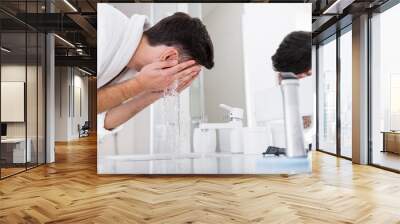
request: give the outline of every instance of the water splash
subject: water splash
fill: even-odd
[[[156,147],[160,153],[171,153],[176,154],[180,152],[180,109],[179,94],[177,91],[178,85],[178,81],[175,81],[170,87],[164,90],[164,94],[160,104],[160,117],[160,123],[156,127]]]

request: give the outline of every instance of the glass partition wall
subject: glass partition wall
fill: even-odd
[[[370,147],[370,163],[377,166],[393,170],[400,172],[400,69],[398,57],[400,50],[400,34],[397,27],[400,20],[400,3],[382,12],[374,14],[370,20],[371,24],[371,65],[370,90],[370,109],[369,113],[370,119],[370,138],[371,142]]]
[[[400,4],[396,1],[388,1],[372,11],[369,17],[369,24],[367,33],[369,42],[368,49],[369,55],[368,108],[368,133],[369,137],[368,141],[369,153],[368,164],[391,170],[400,173],[400,69],[397,55],[400,51],[400,34],[397,29],[400,18]],[[348,159],[352,158],[352,56],[352,29],[350,24],[349,26],[337,32],[335,37],[330,38],[317,44],[317,52],[318,64],[317,68],[318,86],[318,122],[317,145],[319,150],[337,155]],[[329,51],[331,55],[326,56]]]
[[[1,92],[0,105],[1,136],[0,153],[0,178],[2,179],[15,174],[45,163],[45,71],[45,35],[24,23],[17,20],[13,15],[3,11],[0,11],[0,41],[1,49],[0,64],[1,68],[0,79],[1,84],[0,88]],[[43,9],[41,1],[18,1],[18,9],[22,12],[36,13]],[[8,2],[2,2],[0,8],[4,4],[11,4]]]
[[[318,118],[317,149],[324,152],[346,158],[351,160],[352,154],[352,62],[352,43],[351,24],[318,44],[317,52],[318,100]]]
[[[320,44],[318,48],[318,102],[318,149],[329,153],[336,154],[337,145],[336,147],[336,137],[337,128],[336,121],[336,101],[337,89],[336,84],[337,80],[336,61],[337,56],[336,55],[337,48],[336,43],[336,36],[332,36]]]

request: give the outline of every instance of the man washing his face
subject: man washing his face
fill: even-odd
[[[120,126],[143,109],[161,97],[164,89],[168,88],[174,81],[179,80],[178,93],[189,86],[199,73],[202,65],[209,69],[213,67],[213,45],[206,29],[200,20],[183,13],[177,13],[163,19],[152,27],[147,29],[146,17],[141,15],[135,15],[129,18],[108,4],[99,4],[98,26],[103,28],[99,30],[98,45],[99,49],[98,54],[98,131],[100,139],[110,133],[118,131]]]

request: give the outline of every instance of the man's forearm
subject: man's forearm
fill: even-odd
[[[134,98],[129,101],[114,108],[108,111],[105,118],[104,124],[104,128],[109,130],[115,128],[124,123],[135,115],[146,107],[154,102],[159,99],[162,95],[162,93],[145,93],[141,95]]]
[[[119,105],[125,101],[139,94],[144,91],[139,82],[134,78],[117,84],[100,88],[97,92],[97,113],[100,113],[110,109]]]

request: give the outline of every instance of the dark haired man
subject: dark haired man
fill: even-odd
[[[121,17],[129,32],[123,31],[120,39],[121,43],[104,41],[100,36],[108,36],[112,41],[114,33],[104,30],[108,33],[99,33],[98,46],[110,44],[110,47],[104,47],[98,54],[98,58],[104,58],[98,61],[98,98],[98,123],[100,140],[104,135],[117,131],[116,128],[162,96],[162,90],[170,86],[174,81],[179,80],[178,92],[189,86],[199,73],[202,65],[209,69],[213,67],[213,45],[205,27],[199,19],[191,17],[184,13],[176,13],[163,19],[153,26],[147,29],[146,16],[135,15],[130,18],[124,17],[118,10],[107,4],[101,4],[99,11],[106,15],[101,22],[99,17],[98,27],[107,26],[119,33],[117,25],[106,19]],[[123,55],[126,61],[119,60],[118,55]],[[108,49],[118,49],[113,52],[109,52]],[[130,53],[129,59],[125,56]]]
[[[274,70],[278,72],[290,72],[294,74],[299,78],[303,78],[311,75],[311,33],[303,31],[294,31],[287,35],[280,44],[276,52],[272,57],[272,61]]]

